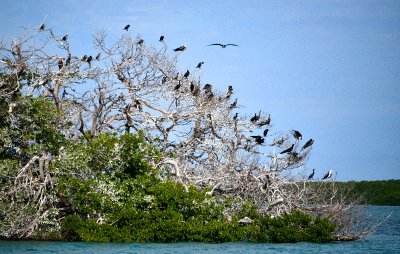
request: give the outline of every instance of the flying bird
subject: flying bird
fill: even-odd
[[[199,62],[197,66],[195,67],[199,69],[201,68],[201,66],[205,63],[203,62]]]
[[[330,170],[324,175],[324,178],[323,176],[322,180],[330,178],[332,176],[332,172],[334,171]]]
[[[264,143],[264,141],[265,139],[260,136],[256,135],[258,136],[252,136],[250,137],[254,138],[256,143],[262,145],[260,144]]]
[[[292,130],[292,133],[295,138],[295,139],[300,140],[302,139],[302,135],[299,131],[295,130]]]
[[[315,171],[315,169],[313,169],[313,172],[309,175],[308,180],[310,180],[314,177]]]
[[[180,51],[185,51],[186,50],[186,46],[184,45],[183,45],[179,47],[174,49],[175,52]]]
[[[61,40],[62,41],[67,41],[68,37],[68,35],[64,35]]]
[[[183,77],[185,78],[189,78],[188,77],[190,74],[189,70],[187,70],[184,75]]]
[[[164,41],[164,36],[162,36],[164,35],[160,36],[159,41],[162,42]]]
[[[128,31],[128,30],[130,27],[129,23],[128,25],[127,25],[122,29],[127,31]]]
[[[226,44],[214,43],[212,44],[207,45],[210,46],[221,46],[222,48],[226,48],[228,46],[238,46],[240,45],[230,43]]]
[[[302,151],[302,150],[307,148],[313,145],[314,141],[313,139],[309,139],[303,146],[300,151]]]
[[[263,135],[265,138],[267,136],[269,129],[268,128],[264,130]]]
[[[46,25],[44,23],[43,24],[42,23],[40,27],[39,30],[44,31]]]
[[[292,144],[291,147],[288,148],[282,151],[280,154],[283,154],[292,152],[293,148],[294,148],[294,144]]]

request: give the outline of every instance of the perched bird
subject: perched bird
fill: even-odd
[[[258,116],[256,112],[255,115],[249,120],[252,122],[257,122],[260,118],[261,112],[259,112]]]
[[[302,135],[299,131],[295,130],[292,130],[292,133],[295,138],[295,139],[300,140],[302,139]]]
[[[197,66],[195,67],[199,69],[201,68],[201,66],[205,63],[203,62],[199,62]]]
[[[212,86],[211,84],[206,84],[203,88],[204,91],[205,89],[206,93],[208,92],[211,92]]]
[[[81,61],[86,61],[88,56],[86,55],[84,55],[81,59]]]
[[[44,31],[46,25],[44,23],[43,24],[42,23],[40,27],[39,30]]]
[[[233,93],[233,88],[230,84],[228,87],[227,93],[226,91],[225,98],[227,99],[231,98],[230,97]]]
[[[214,43],[212,44],[207,45],[210,46],[221,46],[222,48],[226,48],[228,46],[238,46],[240,45],[230,43],[226,44]]]
[[[184,75],[183,77],[185,78],[189,78],[188,77],[190,74],[189,70],[187,70]]]
[[[89,67],[91,67],[91,63],[92,59],[93,59],[91,55],[87,58],[86,62],[87,61],[89,65]]]
[[[314,141],[313,139],[309,139],[303,146],[300,151],[302,151],[302,150],[307,148],[313,145]]]
[[[260,136],[256,135],[258,136],[252,136],[250,137],[254,138],[256,143],[262,145],[260,144],[264,143],[264,141],[265,139]]]
[[[130,27],[129,23],[128,25],[127,25],[122,29],[127,31],[128,31],[128,30]]]
[[[68,35],[64,35],[61,40],[62,41],[67,41],[68,37]]]
[[[322,179],[323,180],[331,177],[333,172],[332,170],[329,170],[324,176]]]
[[[237,105],[237,97],[235,100],[229,107],[231,109],[235,108]]]
[[[62,58],[58,60],[58,66],[59,70],[61,70],[64,64],[63,59],[64,58]]]
[[[180,51],[185,51],[186,50],[186,46],[184,45],[183,45],[179,47],[174,49],[175,52]]]
[[[264,130],[263,135],[265,138],[267,136],[269,129],[268,128]]]
[[[193,82],[191,82],[191,87],[190,85],[191,93],[195,96],[197,96],[200,92],[200,90],[199,85],[197,85]]]
[[[237,120],[238,116],[238,114],[237,112],[233,118],[233,120]]]
[[[179,81],[178,84],[175,85],[174,88],[175,91],[179,90],[179,89],[181,85],[181,84]]]
[[[283,154],[292,152],[294,147],[294,144],[292,144],[291,147],[288,148],[282,151],[280,154]]]
[[[159,41],[162,42],[164,41],[164,36],[162,36],[164,35],[160,36]]]
[[[313,169],[313,172],[309,175],[308,180],[310,180],[314,177],[315,171],[315,169]]]
[[[142,40],[141,38],[136,44],[141,46],[144,42],[143,38]]]
[[[100,54],[99,52],[95,58],[96,60],[100,60],[101,52]]]

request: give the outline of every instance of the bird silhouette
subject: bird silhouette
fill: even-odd
[[[238,46],[240,45],[230,43],[226,44],[216,43],[212,43],[214,44],[210,44],[207,46],[221,46],[222,48],[226,48],[228,46]]]
[[[264,141],[265,139],[258,135],[256,136],[252,136],[250,137],[254,138],[256,143],[262,145],[260,144],[264,143]]]
[[[255,115],[249,120],[252,122],[257,122],[260,118],[261,112],[259,112],[258,116],[256,112]]]
[[[205,62],[199,62],[196,67],[196,68],[200,69],[201,67],[204,63]]]
[[[46,25],[44,23],[43,24],[42,23],[40,27],[39,30],[44,31]]]
[[[88,56],[86,55],[84,55],[81,59],[81,61],[85,62],[86,61]]]
[[[324,175],[324,178],[323,176],[322,180],[330,178],[332,176],[332,172],[334,171],[330,170]]]
[[[231,104],[230,104],[229,108],[232,109],[236,107],[237,105],[237,97],[234,102]]]
[[[314,177],[315,171],[315,169],[313,169],[313,172],[309,175],[308,180],[310,180]]]
[[[95,58],[96,60],[100,60],[101,52],[100,54],[99,52]]]
[[[189,70],[187,70],[184,75],[183,77],[186,78],[188,78],[190,74]]]
[[[127,31],[128,31],[128,30],[130,27],[129,23],[128,25],[127,25],[122,29]]]
[[[237,120],[238,116],[238,113],[236,113],[233,118],[233,120]]]
[[[164,35],[160,36],[159,41],[162,42],[164,41],[164,36],[162,36]]]
[[[87,61],[89,65],[89,67],[91,67],[91,63],[92,59],[93,59],[91,55],[87,58],[86,62]]]
[[[64,35],[61,40],[62,41],[67,41],[68,37],[68,35]]]
[[[226,91],[225,98],[227,99],[231,98],[230,97],[233,93],[233,88],[230,84],[228,87],[227,93]]]
[[[203,88],[204,91],[205,89],[206,93],[208,92],[211,92],[212,86],[211,84],[206,84]]]
[[[264,130],[263,135],[265,138],[267,136],[269,129],[268,128]]]
[[[295,138],[295,139],[300,140],[302,139],[302,135],[299,131],[295,130],[292,130],[292,133]]]
[[[144,42],[143,38],[142,40],[141,38],[136,44],[141,46]]]
[[[309,139],[303,146],[300,151],[302,151],[302,150],[307,148],[313,145],[314,141],[313,139]]]
[[[174,88],[175,91],[179,90],[179,89],[181,85],[179,81],[178,84],[175,85]]]
[[[174,49],[175,52],[180,51],[185,51],[186,50],[186,46],[184,45],[183,45],[179,47]]]
[[[282,151],[280,154],[283,154],[292,152],[294,147],[294,144],[292,144],[291,147],[288,148]]]

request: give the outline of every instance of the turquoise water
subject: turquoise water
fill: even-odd
[[[0,253],[36,253],[45,254],[49,253],[64,254],[71,253],[75,254],[79,253],[92,254],[129,253],[155,253],[159,254],[176,253],[213,253],[217,254],[230,253],[244,253],[248,254],[265,253],[300,253],[309,254],[316,253],[320,254],[325,253],[338,253],[342,254],[357,253],[400,253],[400,207],[371,207],[370,212],[372,216],[382,217],[382,215],[392,213],[390,217],[371,235],[364,240],[352,242],[341,242],[325,244],[300,243],[288,244],[269,244],[235,243],[214,244],[196,243],[148,244],[126,243],[93,243],[61,242],[17,241],[0,241]]]

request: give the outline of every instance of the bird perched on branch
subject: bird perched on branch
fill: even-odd
[[[233,93],[233,88],[230,84],[228,87],[227,93],[226,91],[225,98],[227,99],[231,98],[230,97]]]
[[[130,27],[129,23],[128,25],[127,25],[122,29],[127,31],[128,31],[128,30]]]
[[[212,86],[211,84],[207,84],[203,87],[203,91],[204,89],[206,93],[209,92],[211,92]]]
[[[322,179],[322,180],[326,179],[331,178],[333,171],[331,170],[329,170],[324,176]]]
[[[302,135],[299,131],[295,130],[292,130],[292,133],[295,138],[295,139],[300,140],[302,139]]]
[[[63,59],[64,58],[60,58],[58,61],[58,66],[59,70],[61,70],[64,64]]]
[[[143,38],[142,40],[141,38],[136,44],[141,46],[144,42]]]
[[[269,129],[268,128],[264,130],[263,135],[265,138],[267,136]]]
[[[91,67],[91,62],[93,59],[91,55],[87,58],[86,62],[87,61],[89,65],[89,67]]]
[[[256,136],[252,136],[250,137],[254,138],[256,143],[262,145],[260,144],[264,143],[264,141],[265,139],[258,135]]]
[[[237,105],[237,97],[234,102],[231,104],[230,104],[229,108],[232,109],[236,107]]]
[[[226,48],[228,46],[238,46],[240,45],[230,43],[226,44],[214,43],[212,44],[207,45],[210,46],[221,46],[222,48]]]
[[[96,60],[100,60],[101,52],[100,54],[99,52],[95,58]]]
[[[314,141],[313,139],[309,139],[303,146],[300,151],[301,151],[313,145]]]
[[[283,154],[292,152],[294,147],[294,144],[292,144],[291,147],[288,148],[282,151],[280,154]]]
[[[183,77],[186,78],[188,78],[190,74],[189,70],[187,70],[184,75]]]
[[[249,120],[252,122],[257,122],[260,118],[261,114],[261,110],[257,116],[257,113],[255,113],[255,115]]]
[[[68,35],[64,35],[61,39],[61,41],[67,41],[68,37]]]
[[[184,45],[183,45],[179,47],[174,49],[175,52],[180,51],[185,51],[186,50],[186,46]]]
[[[313,172],[309,175],[308,180],[310,180],[314,177],[315,171],[315,169],[313,169]]]
[[[238,116],[238,113],[236,113],[233,118],[233,120],[237,120]]]
[[[164,35],[160,36],[159,41],[162,42],[164,41],[164,36],[162,36]]]
[[[44,23],[43,24],[42,23],[40,27],[39,30],[44,31],[46,25]]]

